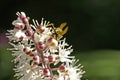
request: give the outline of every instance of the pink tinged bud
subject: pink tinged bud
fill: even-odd
[[[43,45],[43,43],[44,42],[40,41],[39,40],[38,45]]]
[[[20,35],[19,40],[23,40],[24,38],[25,37],[21,36]]]
[[[44,68],[43,71],[44,75],[46,76],[50,76],[50,72],[48,68]]]
[[[27,25],[29,18],[27,18],[25,13],[24,12],[20,12],[22,13],[19,15],[19,17],[25,25],[26,23]]]
[[[57,49],[58,43],[58,41],[53,38],[52,39],[51,37],[47,40],[48,46],[49,47],[53,49]]]
[[[38,25],[40,26],[37,26],[37,28],[41,33],[45,31],[45,29],[43,29],[42,25]]]
[[[30,50],[30,48],[28,47],[24,47],[23,50],[25,52],[29,52]]]
[[[61,58],[58,56],[54,58],[57,60]]]
[[[29,47],[25,47],[24,49],[23,47],[23,51],[26,52],[24,53],[32,57],[36,54],[33,54]]]
[[[34,65],[38,65],[40,61],[39,56],[38,55],[34,55],[33,57],[34,63]]]
[[[19,17],[21,20],[25,18],[26,18],[26,14],[24,12],[21,12],[20,16],[19,14]]]
[[[25,26],[22,22],[22,21],[18,19],[19,20],[15,20],[11,23],[15,26],[14,29],[20,30],[24,29],[24,25]]]
[[[39,56],[37,55],[36,54],[33,58],[34,62],[35,61],[39,60]]]
[[[39,43],[38,41],[38,45],[40,49],[44,49],[45,48],[45,44],[42,44],[44,43],[40,41]]]
[[[23,20],[22,18],[22,22],[25,24],[29,23],[28,22],[28,18],[24,18]]]
[[[51,36],[48,40],[48,42],[52,42],[53,38]]]
[[[55,58],[51,55],[49,55],[48,58],[49,62],[54,62]]]
[[[66,70],[65,66],[62,64],[63,65],[59,66],[59,71],[61,72],[65,72]]]
[[[25,33],[23,31],[19,30],[15,33],[15,37],[19,39],[22,39],[26,37]]]
[[[43,71],[44,73],[48,73],[49,71],[48,67],[47,69],[46,67]]]
[[[34,62],[33,65],[35,66],[39,64],[38,62]]]
[[[40,45],[39,47],[40,49],[44,49],[44,45]]]
[[[19,30],[20,30],[24,28],[24,26],[22,25],[18,25],[13,28]]]
[[[26,35],[28,36],[32,36],[33,35],[33,31],[29,29],[26,30]]]
[[[43,26],[39,25],[38,24],[37,29],[42,29],[42,27]]]

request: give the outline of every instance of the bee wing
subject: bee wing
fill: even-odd
[[[59,28],[63,29],[67,24],[66,22],[65,22],[61,24]]]
[[[63,35],[67,33],[68,29],[68,27],[66,27],[63,31],[61,35]]]

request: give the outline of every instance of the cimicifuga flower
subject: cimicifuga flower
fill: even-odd
[[[54,24],[47,21],[42,18],[41,22],[40,23],[36,20],[32,19],[33,23],[29,23],[30,18],[26,16],[27,15],[23,12],[17,12],[17,19],[12,22],[12,25],[15,27],[11,30],[8,30],[7,36],[9,39],[9,43],[14,47],[9,49],[12,50],[13,54],[12,54],[14,58],[13,61],[15,63],[14,72],[15,70],[15,75],[18,79],[19,80],[81,80],[81,78],[84,73],[84,72],[81,65],[77,65],[75,64],[79,61],[74,59],[76,58],[75,57],[70,55],[72,52],[73,51],[72,46],[70,46],[66,43],[65,38],[63,40],[62,38],[64,34],[66,34],[68,27],[65,28],[66,24],[67,23],[62,23],[59,27],[55,27]]]

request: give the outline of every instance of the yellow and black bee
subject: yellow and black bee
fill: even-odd
[[[53,34],[52,33],[53,38],[57,39],[55,40],[60,40],[63,36],[63,35],[67,33],[68,29],[68,27],[64,28],[67,24],[65,21],[64,23],[60,24],[60,26],[56,28],[55,28],[53,23],[52,23],[47,26],[51,27],[51,31]]]

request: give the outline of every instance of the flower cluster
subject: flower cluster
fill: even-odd
[[[76,66],[76,64],[78,61],[79,60],[75,60],[75,57],[70,55],[73,50],[65,41],[65,39],[62,39],[63,35],[67,32],[68,28],[67,26],[65,29],[66,23],[62,23],[60,26],[60,27],[55,28],[53,23],[48,22],[42,18],[40,25],[37,20],[33,20],[33,24],[30,24],[29,22],[30,18],[26,16],[27,15],[23,12],[19,13],[20,12],[15,13],[17,14],[18,18],[11,23],[15,26],[14,27],[13,30],[8,30],[8,32],[7,37],[9,38],[9,42],[14,48],[9,49],[12,50],[13,54],[12,54],[14,58],[13,62],[16,64],[14,69],[16,73],[15,74],[16,77],[20,80],[81,80],[81,78],[84,72],[81,68],[83,67],[79,65]]]

